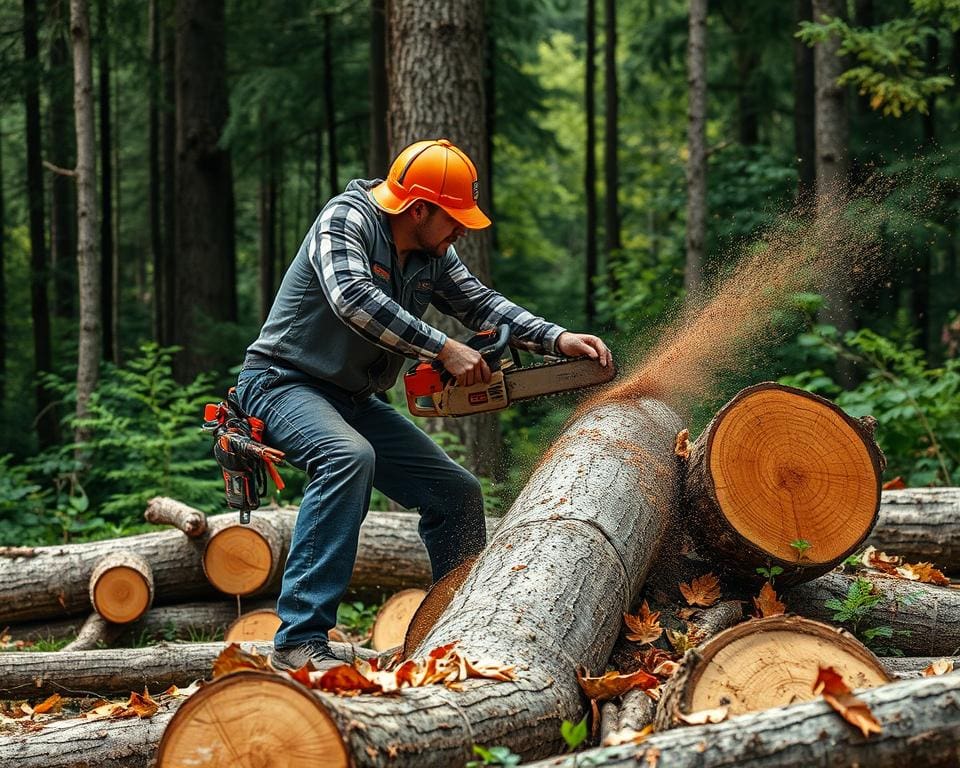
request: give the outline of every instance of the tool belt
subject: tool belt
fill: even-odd
[[[261,443],[264,426],[262,421],[245,413],[236,399],[235,388],[231,388],[225,400],[217,404],[207,404],[205,408],[203,429],[214,436],[213,452],[222,474],[227,505],[231,508],[239,510],[241,523],[249,524],[251,511],[258,508],[267,488],[267,473],[279,491],[285,486],[275,466],[283,463],[284,453]]]

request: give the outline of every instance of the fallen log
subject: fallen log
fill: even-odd
[[[881,551],[902,556],[907,561],[931,562],[947,572],[960,572],[960,488],[911,488],[907,489],[884,491],[877,524],[866,542]]]
[[[224,642],[231,642],[258,641],[265,642],[272,642],[276,632],[280,628],[281,621],[276,611],[271,608],[264,608],[247,612],[234,620],[226,630],[224,634]]]
[[[209,525],[202,559],[203,571],[209,581],[218,591],[231,595],[249,596],[257,593],[275,581],[289,545],[290,529],[284,524],[279,525],[265,516],[256,515],[243,525],[236,516],[222,517]]]
[[[125,624],[139,619],[151,607],[154,597],[154,581],[150,565],[136,554],[123,550],[117,550],[105,556],[95,565],[90,577],[89,590],[90,603],[96,612],[107,621],[116,624]]]
[[[116,624],[107,621],[97,612],[90,614],[78,631],[76,638],[63,647],[60,651],[79,651],[93,649],[101,645],[107,646],[112,645],[128,625]]]
[[[0,627],[27,621],[57,619],[90,612],[88,584],[94,566],[103,557],[120,547],[134,553],[150,564],[153,572],[157,605],[216,598],[221,596],[208,582],[203,572],[202,558],[206,535],[192,540],[177,529],[88,543],[29,548],[8,548],[0,551]],[[432,579],[428,556],[417,532],[418,514],[406,512],[370,512],[361,528],[358,556],[351,580],[350,594],[361,599],[381,600],[384,595],[408,587],[428,587]],[[254,513],[280,528],[287,543],[297,511],[261,509]],[[280,573],[263,592],[264,596],[276,595],[279,589]],[[209,519],[211,526],[220,519],[236,520],[235,512]],[[492,528],[496,521],[489,518],[487,526]]]
[[[411,619],[404,637],[402,653],[405,658],[409,658],[420,644],[447,607],[468,576],[476,560],[475,556],[471,557],[453,569],[430,587]]]
[[[210,678],[214,660],[227,647],[228,643],[163,643],[143,648],[104,649],[73,652],[8,652],[0,654],[0,699],[41,699],[53,693],[75,696],[141,691],[146,687],[153,692],[163,691],[171,685],[185,686],[196,680]],[[368,658],[375,656],[375,652],[342,643],[331,643],[331,647],[338,658],[350,662],[357,656]],[[242,645],[265,656],[272,652],[272,642],[250,642]]]
[[[736,574],[756,580],[758,568],[781,567],[780,584],[797,583],[829,571],[848,556],[865,540],[876,520],[880,499],[881,455],[872,437],[872,421],[854,420],[829,401],[804,391],[771,383],[763,383],[744,389],[722,408],[690,448],[685,481],[685,516],[703,547],[719,565]]]
[[[207,522],[206,515],[201,511],[173,499],[162,497],[154,497],[148,503],[144,513],[145,520],[158,525],[170,525],[177,528],[190,537],[199,537],[207,531]]]
[[[677,671],[664,686],[655,720],[656,730],[665,730],[682,723],[684,717],[700,712],[725,707],[729,715],[738,715],[814,698],[813,687],[821,666],[832,666],[851,688],[875,687],[890,682],[891,678],[873,654],[850,634],[834,627],[797,616],[774,616],[745,622],[719,633],[699,647],[688,651]]]
[[[371,647],[381,652],[402,646],[412,619],[425,597],[426,593],[423,589],[407,589],[396,593],[386,600],[379,610],[371,630]]]
[[[681,728],[655,734],[640,744],[588,749],[573,755],[528,763],[529,768],[571,768],[590,764],[616,768],[657,765],[672,768],[722,768],[735,765],[739,768],[811,768],[815,766],[869,766],[873,768],[902,768],[907,765],[928,768],[956,768],[960,751],[960,709],[956,706],[960,692],[960,674],[897,682],[857,693],[882,725],[882,732],[866,738],[821,699],[739,716],[718,724]]]
[[[862,572],[856,576],[839,573],[828,574],[808,583],[792,587],[783,596],[789,611],[820,621],[836,623],[837,609],[828,606],[828,601],[836,600],[842,603],[847,600],[851,587],[857,578],[865,579],[871,585],[877,599],[874,605],[863,605],[859,622],[860,631],[882,627],[889,628],[890,637],[881,639],[884,647],[897,649],[907,656],[952,656],[960,653],[960,590],[902,579],[887,577],[875,572]],[[886,651],[884,655],[892,655],[892,651]]]
[[[574,671],[579,664],[598,670],[605,665],[623,614],[639,590],[669,515],[675,507],[679,471],[673,449],[680,419],[662,404],[650,400],[601,406],[579,417],[548,452],[442,616],[415,652],[456,642],[462,654],[516,665],[517,679],[508,682],[466,681],[459,691],[436,686],[403,690],[399,695],[339,697],[307,689],[283,677],[254,673],[229,674],[200,689],[165,730],[157,766],[183,765],[203,752],[210,765],[236,765],[240,759],[266,759],[271,744],[298,744],[297,753],[285,752],[289,765],[333,765],[456,766],[471,758],[472,743],[502,744],[529,758],[559,751],[561,721],[581,719],[584,705]],[[210,730],[202,712],[219,710],[222,705],[243,706],[243,713]],[[250,739],[251,724],[257,723],[257,740]]]
[[[932,669],[936,670],[938,666],[944,664],[948,665],[946,671],[935,671],[931,674],[944,674],[955,669],[960,671],[960,657],[882,657],[880,661],[891,677],[898,679],[913,679],[932,675],[925,670]]]

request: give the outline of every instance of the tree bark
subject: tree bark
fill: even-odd
[[[388,170],[389,156],[387,133],[388,90],[387,73],[386,28],[386,0],[370,0],[370,60],[369,79],[370,101],[370,146],[367,167],[368,178],[385,178]]]
[[[909,489],[883,491],[877,523],[866,542],[889,554],[902,556],[908,562],[927,561],[948,572],[960,573],[960,488],[909,488]]]
[[[960,669],[960,657],[955,656],[951,657],[883,657],[881,662],[892,677],[898,679],[915,679],[925,677],[924,671],[936,662],[945,660],[953,664],[954,669]]]
[[[2,136],[0,136],[0,411],[2,411],[6,401],[7,383],[7,364],[8,332],[7,317],[6,256],[6,213],[3,189]]]
[[[262,117],[261,122],[262,135],[266,146],[262,147],[262,156],[259,195],[259,276],[260,304],[259,311],[261,324],[265,320],[273,303],[276,265],[277,261],[277,226],[276,217],[277,195],[277,151],[272,144],[272,139],[266,120]]]
[[[161,100],[160,123],[161,201],[161,224],[163,232],[161,259],[162,287],[158,298],[162,320],[159,342],[162,346],[171,346],[175,341],[176,291],[176,273],[177,221],[176,198],[177,157],[176,144],[177,138],[175,44],[175,26],[173,15],[164,4],[158,20],[161,26],[160,37],[160,64]]]
[[[891,638],[882,640],[883,645],[897,648],[908,656],[953,656],[960,647],[960,594],[958,590],[896,578],[888,578],[873,572],[860,575],[872,583],[882,598],[877,604],[868,610],[858,626],[861,631],[878,627],[888,627],[893,633]],[[824,604],[831,599],[844,601],[855,577],[837,573],[830,573],[811,582],[791,588],[782,598],[791,611],[819,621],[834,622],[835,611]]]
[[[323,16],[323,39],[324,85],[323,89],[325,124],[327,139],[327,166],[330,197],[335,196],[341,192],[338,175],[338,148],[336,131],[337,123],[335,92],[334,87],[336,74],[334,70],[333,49],[334,44],[332,31],[333,19],[333,14],[326,12]]]
[[[150,500],[144,513],[145,520],[156,525],[170,525],[178,529],[188,536],[194,538],[203,535],[207,530],[207,520],[204,513],[180,502],[164,497],[155,497]]]
[[[620,228],[620,217],[618,201],[619,189],[619,165],[618,158],[619,136],[619,100],[616,57],[617,35],[616,0],[604,0],[605,12],[605,35],[604,54],[605,76],[605,139],[604,143],[605,213],[605,242],[604,253],[611,294],[617,297],[619,290],[619,280],[616,269],[622,247]]]
[[[97,0],[97,34],[99,129],[100,185],[100,245],[102,344],[104,357],[115,362],[118,357],[113,323],[114,311],[114,269],[113,204],[112,124],[110,91],[111,86],[110,51],[107,0]]]
[[[70,124],[72,120],[72,68],[68,46],[69,30],[67,0],[54,0],[48,4],[48,17],[51,37],[49,54],[50,72],[49,103],[48,109],[50,138],[48,154],[53,165],[60,168],[74,168],[74,151],[75,137],[71,135]],[[54,315],[58,318],[73,319],[76,306],[75,209],[75,191],[71,178],[55,172],[51,177],[50,248],[50,261],[54,295]]]
[[[76,169],[78,236],[77,262],[78,266],[80,323],[76,388],[76,416],[79,423],[87,417],[89,400],[97,385],[102,354],[101,321],[101,292],[103,288],[97,247],[96,158],[90,30],[87,0],[71,0],[71,36],[73,44],[74,70],[74,105],[77,141],[77,164]],[[82,443],[90,438],[90,429],[80,423],[75,429],[75,442]]]
[[[530,763],[530,768],[573,768],[592,759],[609,768],[645,765],[668,766],[672,768],[718,768],[735,765],[739,768],[807,768],[811,766],[858,765],[874,768],[901,768],[906,765],[921,765],[931,768],[955,767],[960,741],[960,721],[955,703],[960,692],[960,674],[892,683],[857,694],[883,726],[883,734],[866,739],[821,699],[739,716],[718,724],[681,728],[655,734],[642,743],[588,750],[569,756]]]
[[[518,678],[511,682],[474,681],[455,692],[438,686],[408,690],[398,697],[372,696],[340,697],[299,689],[311,713],[295,724],[280,716],[271,724],[283,744],[295,733],[332,720],[341,735],[329,731],[331,754],[315,751],[309,759],[322,762],[344,747],[353,765],[442,766],[463,764],[473,743],[504,745],[528,759],[558,751],[562,746],[559,727],[564,718],[575,722],[583,716],[582,696],[575,674],[576,665],[603,669],[624,611],[640,589],[675,502],[680,472],[672,449],[680,419],[658,401],[645,400],[600,406],[575,420],[544,458],[449,606],[417,649],[417,655],[455,640],[464,654],[518,665]],[[216,707],[219,694],[233,698],[249,682],[268,701],[290,689],[280,677],[228,675],[203,688],[190,710]],[[243,744],[251,723],[240,718],[217,737],[220,744]],[[181,709],[181,717],[171,723],[163,740],[175,744],[191,725],[191,714]],[[187,758],[161,746],[161,767]],[[212,746],[189,739],[189,750]]]
[[[160,0],[148,0],[148,184],[147,195],[150,253],[152,272],[153,338],[156,343],[162,343],[163,329],[163,235],[161,223],[161,194],[162,184],[160,172],[160,90],[162,79],[160,64],[160,48],[161,26]]]
[[[802,210],[806,210],[813,198],[816,178],[816,156],[814,122],[815,89],[814,84],[814,51],[804,42],[794,38],[793,43],[793,85],[794,107],[793,112],[795,160],[798,176],[796,199]],[[812,0],[794,0],[794,22],[797,27],[802,21],[812,21]]]
[[[801,390],[765,382],[743,390],[719,411],[691,448],[687,466],[685,519],[702,547],[721,567],[748,578],[757,579],[757,568],[783,568],[778,584],[809,580],[834,568],[861,545],[876,521],[880,501],[881,455],[865,422],[852,419],[831,402]]]
[[[25,105],[27,201],[29,210],[31,311],[33,339],[35,393],[37,414],[36,425],[39,446],[44,449],[59,441],[58,421],[53,394],[44,386],[42,379],[44,375],[52,372],[52,349],[49,306],[47,290],[48,278],[48,264],[45,239],[44,186],[43,181],[39,91],[38,18],[36,0],[23,0],[23,37],[25,72],[24,83]]]
[[[184,600],[219,597],[203,574],[202,557],[208,535],[192,539],[175,530],[88,543],[34,548],[0,549],[0,626],[11,623],[64,617],[89,611],[88,582],[94,566],[99,559],[118,548],[132,551],[150,564],[153,572],[158,603],[167,604]],[[402,512],[370,512],[362,525],[357,559],[352,576],[351,594],[368,598],[382,599],[383,594],[410,587],[429,587],[431,580],[431,571],[426,551],[417,532],[418,514]],[[286,557],[286,549],[296,514],[294,510],[261,510],[254,514],[269,522],[281,532],[285,545],[281,561]],[[230,513],[208,519],[212,530],[221,520],[234,521],[237,515]],[[263,594],[278,594],[280,573]],[[487,527],[491,530],[497,521],[490,519]]]
[[[225,0],[182,0],[176,4],[176,94],[177,116],[176,221],[177,232],[175,256],[176,301],[180,308],[175,315],[175,342],[183,348],[175,360],[175,374],[181,382],[190,381],[199,373],[210,368],[213,349],[203,340],[210,322],[236,322],[236,269],[233,236],[232,170],[229,151],[219,145],[228,112],[226,57]]]
[[[691,0],[689,8],[689,36],[687,54],[689,95],[688,118],[688,156],[686,174],[688,200],[686,234],[686,258],[684,274],[684,288],[688,296],[699,291],[703,278],[703,268],[705,249],[707,205],[707,158],[706,135],[707,91],[706,67],[707,61],[707,0]]]
[[[585,306],[586,322],[589,327],[595,322],[596,313],[595,294],[598,269],[597,240],[596,146],[596,108],[595,89],[596,69],[595,65],[596,53],[596,0],[586,0],[586,21],[585,87],[584,94],[586,123],[584,184],[585,206],[585,292]]]
[[[482,0],[463,0],[454,4],[437,0],[390,0],[388,20],[388,89],[390,98],[389,137],[391,155],[396,157],[403,148],[417,140],[447,138],[467,153],[478,169],[481,209],[490,201],[486,170],[487,165],[483,67],[485,30]],[[427,420],[427,431],[442,431],[455,434],[466,450],[465,465],[476,474],[492,476],[498,466],[502,442],[498,415],[494,413],[463,419]],[[473,232],[456,250],[469,270],[484,283],[490,285],[489,255],[491,234],[488,228]],[[455,339],[467,334],[458,322],[431,310],[426,320]]]

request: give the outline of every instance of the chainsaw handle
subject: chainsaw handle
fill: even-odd
[[[487,364],[491,372],[499,370],[501,358],[508,345],[511,333],[511,327],[507,324],[501,324],[495,329],[478,333],[467,341],[467,345],[479,352]],[[489,342],[490,337],[494,337],[493,341]]]

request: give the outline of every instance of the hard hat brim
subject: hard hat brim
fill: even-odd
[[[390,188],[387,181],[383,181],[369,190],[370,195],[379,208],[388,213],[397,214],[402,212],[418,199],[425,198],[403,198],[394,193]],[[462,225],[469,229],[482,229],[491,225],[491,221],[476,204],[468,208],[458,208],[440,205],[442,209]]]
[[[465,227],[469,229],[482,229],[491,225],[491,221],[480,209],[475,205],[469,208],[456,208],[439,206],[453,218]]]

